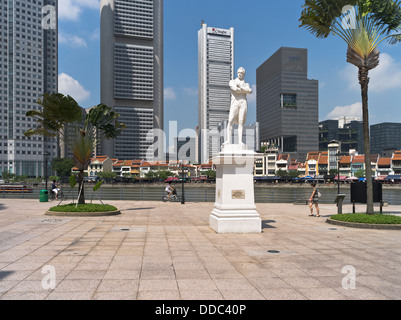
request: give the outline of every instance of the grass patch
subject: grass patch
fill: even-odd
[[[348,222],[356,223],[375,224],[385,224],[389,225],[394,224],[401,224],[401,217],[397,216],[381,214],[368,215],[363,213],[356,213],[354,214],[343,214],[335,215],[331,217],[332,220]]]
[[[95,204],[87,204],[75,206],[77,205],[72,203],[70,204],[62,205],[53,207],[49,209],[49,211],[58,212],[104,212],[117,211],[117,208],[113,206],[109,205]]]

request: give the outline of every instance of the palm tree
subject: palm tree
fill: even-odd
[[[119,114],[113,112],[110,108],[103,104],[100,104],[90,109],[83,121],[82,109],[72,97],[63,95],[59,93],[50,94],[45,93],[42,100],[39,99],[37,103],[42,107],[38,110],[31,110],[26,113],[26,117],[32,117],[36,122],[36,127],[30,129],[24,132],[24,136],[41,135],[60,138],[72,152],[75,167],[79,170],[78,180],[79,186],[78,204],[84,204],[85,202],[83,183],[84,171],[88,168],[93,152],[102,139],[111,139],[117,137],[126,126],[118,121]]]
[[[367,214],[373,214],[373,193],[370,146],[368,99],[369,71],[378,66],[380,53],[378,49],[379,44],[386,40],[390,45],[401,41],[401,1],[387,0],[305,0],[300,20],[300,27],[304,27],[318,38],[326,38],[330,35],[336,35],[345,41],[348,46],[347,53],[347,61],[358,68],[358,77],[361,88],[363,119],[363,127],[365,162],[367,194]]]

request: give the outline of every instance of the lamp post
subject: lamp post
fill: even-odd
[[[337,178],[338,182],[338,194],[340,194],[340,153],[338,153],[336,154],[337,160],[337,168],[338,180]]]
[[[184,185],[184,179],[183,162],[181,162],[181,166],[182,180],[182,191],[181,204],[185,204],[185,200]]]
[[[182,187],[181,204],[185,204],[185,200],[184,185],[184,181],[183,164],[181,160],[181,173]],[[179,154],[178,141],[178,137],[176,138],[176,142],[177,164],[177,171],[179,171],[179,165],[180,167],[179,160]]]
[[[48,187],[48,159],[50,155],[50,153],[46,151],[43,152],[43,153],[45,165],[45,188],[47,191]]]

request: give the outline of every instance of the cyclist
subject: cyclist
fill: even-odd
[[[56,201],[58,199],[58,195],[60,191],[60,188],[58,186],[55,179],[54,181],[53,179],[52,188],[51,186],[51,191],[54,192],[55,196]]]
[[[175,188],[173,188],[170,184],[169,182],[168,185],[167,185],[165,190],[168,194],[167,199],[169,199],[171,195],[176,196],[176,192]]]

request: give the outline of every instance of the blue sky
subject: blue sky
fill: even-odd
[[[202,19],[210,26],[222,28],[235,27],[235,68],[242,66],[247,70],[246,80],[252,85],[256,85],[256,69],[277,50],[282,46],[308,48],[309,60],[308,78],[319,80],[319,119],[323,120],[340,116],[361,116],[360,90],[357,79],[357,69],[346,62],[346,44],[339,38],[317,39],[304,28],[299,28],[299,19],[303,0],[283,0],[279,1],[263,0],[245,1],[233,0],[229,1],[221,0],[164,0],[164,49],[165,129],[168,129],[168,121],[178,121],[179,130],[187,128],[195,129],[197,125],[198,103],[197,93],[198,71],[197,34]],[[100,45],[99,41],[100,21],[99,0],[61,0],[59,11],[59,91],[65,94],[71,94],[84,107],[89,107],[100,103]],[[391,46],[383,43],[380,48],[381,54],[381,65],[372,72],[369,97],[370,119],[371,124],[383,122],[401,122],[401,44]],[[256,122],[256,107],[255,96],[249,99],[248,123]]]

